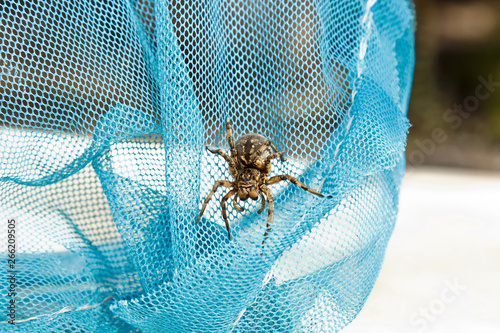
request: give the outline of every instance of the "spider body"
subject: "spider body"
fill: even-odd
[[[244,211],[244,208],[238,205],[237,199],[245,201],[249,198],[256,200],[260,197],[262,202],[261,207],[258,212],[259,215],[264,211],[266,204],[266,199],[269,204],[266,230],[264,234],[263,245],[271,229],[270,225],[273,219],[274,209],[274,200],[270,190],[267,186],[285,180],[287,180],[305,190],[320,197],[324,197],[324,195],[308,187],[289,175],[279,175],[268,178],[271,171],[271,160],[279,157],[284,162],[284,153],[279,151],[271,141],[262,135],[254,133],[244,135],[234,142],[230,123],[227,120],[226,127],[230,149],[230,155],[219,149],[211,149],[205,146],[211,153],[219,155],[225,159],[229,166],[229,170],[234,180],[233,182],[226,180],[220,180],[215,183],[211,191],[205,199],[196,223],[200,220],[208,203],[213,195],[217,190],[221,186],[232,189],[221,199],[221,206],[222,214],[228,234],[228,238],[231,239],[229,224],[227,217],[226,204],[227,200],[233,196],[233,207],[240,212]]]
[[[277,149],[267,138],[262,135],[254,133],[249,134],[245,134],[237,140],[235,146],[236,146],[237,158],[243,168],[255,168],[262,172],[269,173],[271,169],[270,159],[266,164],[266,158],[274,153],[280,153]],[[284,162],[284,154],[281,154],[282,158]],[[257,151],[259,154],[254,155]]]

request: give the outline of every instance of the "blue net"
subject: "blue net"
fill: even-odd
[[[397,212],[399,188],[404,171],[404,150],[408,123],[406,116],[414,63],[414,28],[412,4],[404,0],[284,1],[228,1],[77,0],[71,1],[7,1],[0,3],[1,27],[0,210],[1,214],[0,331],[27,332],[337,332],[354,319],[364,303],[378,275]],[[233,180],[226,160],[203,147],[219,148],[229,154],[225,120],[231,123],[235,140],[248,133],[261,133],[286,155],[287,160],[273,159],[270,176],[289,175],[328,197],[317,196],[285,181],[268,186],[274,198],[274,218],[264,244],[269,203],[260,215],[261,200],[237,201],[244,211],[238,211],[229,198],[227,212],[232,237],[229,241],[220,204],[229,188],[217,190],[196,225],[204,200],[217,180]]]

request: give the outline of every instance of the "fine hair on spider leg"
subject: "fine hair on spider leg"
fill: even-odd
[[[271,192],[267,185],[275,184],[281,181],[286,180],[306,191],[317,196],[325,197],[323,194],[310,188],[293,177],[289,175],[279,175],[268,178],[271,171],[271,160],[278,158],[285,162],[284,152],[279,151],[271,141],[262,135],[255,133],[246,134],[241,137],[235,142],[233,136],[232,128],[228,119],[226,125],[227,139],[230,150],[230,155],[217,148],[210,148],[205,145],[206,149],[213,154],[219,155],[228,163],[229,171],[234,180],[233,182],[226,180],[219,180],[214,184],[212,189],[207,196],[204,201],[196,223],[199,222],[211,198],[220,186],[231,189],[228,193],[224,195],[221,201],[221,209],[222,215],[228,234],[228,238],[231,239],[229,223],[227,215],[226,202],[233,196],[233,208],[240,212],[244,212],[244,208],[238,204],[237,199],[245,202],[248,198],[255,200],[261,199],[261,207],[258,212],[259,215],[263,212],[268,201],[268,214],[265,233],[262,245],[263,246],[271,231],[271,224],[273,220],[274,212],[274,200]]]

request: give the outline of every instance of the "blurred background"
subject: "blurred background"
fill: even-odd
[[[400,211],[394,232],[387,249],[385,261],[372,293],[358,316],[342,333],[370,332],[393,333],[430,332],[500,332],[500,82],[500,1],[481,0],[467,1],[415,0],[417,21],[416,40],[416,65],[408,116],[412,124],[407,143],[407,170],[400,194]]]
[[[417,23],[416,38],[416,66],[408,116],[412,124],[408,138],[407,155],[408,164],[474,168],[500,171],[500,1],[490,0],[458,1],[428,0],[416,0]],[[432,140],[433,131],[438,128],[444,131],[446,139],[439,142]],[[434,148],[428,139],[435,142]]]

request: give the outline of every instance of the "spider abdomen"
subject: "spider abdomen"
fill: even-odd
[[[269,140],[262,135],[254,133],[246,134],[240,137],[235,143],[239,162],[243,167],[250,168],[254,168],[266,172],[268,167],[264,162],[267,157],[274,153],[278,151],[270,145],[265,145]],[[263,150],[259,151],[263,146],[265,146]]]

